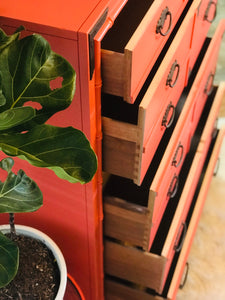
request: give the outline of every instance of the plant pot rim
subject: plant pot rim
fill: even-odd
[[[59,287],[55,300],[63,300],[63,297],[65,293],[67,282],[67,269],[64,257],[61,251],[55,242],[47,235],[41,231],[30,226],[22,225],[15,225],[17,233],[32,237],[39,240],[47,246],[52,252],[55,257],[56,260],[60,271],[60,282]],[[9,228],[10,228],[9,224],[5,225],[0,225],[0,232],[5,233],[9,232]]]

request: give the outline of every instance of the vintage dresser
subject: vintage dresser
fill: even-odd
[[[86,299],[175,299],[177,290],[183,281],[188,255],[223,139],[224,131],[216,129],[216,121],[221,101],[225,94],[225,83],[214,87],[213,81],[221,42],[225,27],[225,20],[221,21],[213,38],[208,38],[207,33],[216,13],[216,0],[82,0],[50,0],[28,1],[24,0],[18,1],[9,0],[0,2],[0,26],[9,34],[22,24],[25,28],[23,35],[40,33],[50,42],[52,49],[66,57],[74,67],[77,73],[76,94],[71,107],[50,120],[51,124],[66,126],[72,125],[83,130],[89,139],[98,157],[98,170],[93,180],[86,185],[72,184],[59,179],[49,170],[37,169],[18,159],[17,164],[37,181],[43,192],[45,204],[38,212],[17,217],[17,223],[33,225],[49,234],[61,248],[67,262],[69,274],[77,281]],[[0,223],[7,222],[6,218],[1,216]]]

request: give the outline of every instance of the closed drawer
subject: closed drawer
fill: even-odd
[[[188,81],[190,49],[195,16],[197,12],[199,1],[194,1],[185,18],[169,49],[155,75],[148,86],[149,77],[134,104],[127,104],[117,97],[103,94],[102,101],[102,111],[103,117],[102,121],[103,127],[103,169],[110,173],[132,179],[136,184],[140,185],[144,177],[161,139],[166,129],[173,123],[175,107],[183,90]],[[195,53],[195,61],[197,57],[197,53]]]
[[[208,154],[204,161],[205,154],[198,150],[194,158],[191,169],[193,171],[199,169],[198,165],[203,159],[204,169],[202,169],[202,175],[195,185],[197,188],[192,188],[192,202],[186,219],[187,229],[185,237],[180,253],[176,253],[173,259],[173,263],[171,267],[162,293],[156,293],[145,287],[113,277],[106,277],[105,282],[105,295],[107,300],[120,299],[127,299],[134,300],[138,299],[149,300],[161,300],[166,299],[171,300],[175,300],[177,292],[181,283],[182,277],[195,232],[197,227],[204,204],[207,194],[216,162],[225,133],[225,128],[218,133],[218,131],[212,142]],[[188,180],[184,187],[181,197],[185,196],[190,191],[189,180]],[[150,270],[156,271],[155,268]],[[202,134],[206,134],[207,130]],[[149,264],[145,267],[148,268]],[[207,136],[209,137],[209,131]],[[153,276],[152,272],[150,276]]]
[[[172,172],[168,182],[165,175],[167,175],[167,160],[172,163],[174,157],[174,152],[172,151],[174,149],[176,154],[177,148],[173,148],[173,142],[169,144],[161,163],[161,157],[159,156],[159,164],[157,160],[154,161],[154,164],[151,165],[141,186],[138,186],[131,182],[130,180],[116,176],[111,176],[104,190],[104,235],[124,242],[127,242],[133,245],[138,246],[145,250],[150,250],[155,238],[157,240],[156,236],[163,214],[169,202],[173,201],[173,199],[176,198],[180,187],[180,183],[183,175],[178,173],[177,169],[176,171],[173,171],[173,168],[176,168],[175,166],[172,166]],[[205,118],[207,117],[207,124],[206,125],[207,130],[213,132],[213,127],[217,116],[221,102],[225,93],[225,86],[222,83],[218,89],[215,86],[210,96],[208,96],[205,106],[203,114]],[[177,174],[179,174],[179,183],[176,187],[176,193],[174,192],[174,195],[168,195],[168,191],[170,191],[172,182],[173,182],[173,173],[177,171]],[[201,131],[206,121],[206,119],[201,120],[196,130]],[[200,144],[201,145],[202,141],[204,146],[201,147],[208,147],[209,142],[206,142],[205,135],[203,135]],[[183,160],[178,168],[180,173],[181,165],[183,169],[183,162],[185,161],[185,153],[181,154],[184,155]],[[180,137],[185,137],[185,131],[181,130],[181,133]],[[164,188],[164,184],[160,184],[167,180],[166,188]],[[164,151],[160,148],[157,151],[159,151],[156,155]],[[189,144],[184,141],[185,149]],[[192,138],[192,143],[196,141]],[[175,136],[178,142],[179,138]],[[190,131],[193,128],[190,126]],[[179,149],[179,142],[177,144]],[[178,150],[178,151],[185,151],[185,150]],[[190,100],[187,103],[188,106]],[[190,114],[192,116],[192,110]],[[158,168],[158,165],[162,167]],[[186,106],[184,106],[184,111]],[[180,123],[183,125],[183,122]]]
[[[174,6],[174,0],[150,0],[145,0],[141,1],[133,0],[129,0],[125,7],[117,18],[112,28],[107,34],[102,43],[102,67],[103,91],[107,93],[123,97],[128,103],[133,103],[137,96],[150,70],[154,64],[159,54],[166,42],[170,34],[188,1],[189,0],[178,0]]]

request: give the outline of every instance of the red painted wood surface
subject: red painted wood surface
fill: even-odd
[[[75,97],[70,107],[64,111],[58,113],[48,121],[52,124],[60,126],[73,126],[84,131],[90,141],[93,148],[98,156],[99,166],[97,173],[91,182],[85,185],[68,183],[56,177],[52,171],[33,167],[26,162],[16,159],[16,167],[24,169],[26,173],[36,181],[43,192],[44,198],[44,206],[38,211],[33,213],[16,215],[16,223],[28,224],[44,231],[56,241],[65,256],[69,272],[77,282],[84,293],[86,299],[103,299],[103,269],[102,226],[101,171],[101,160],[100,145],[101,141],[100,110],[96,108],[100,101],[96,97],[95,70],[91,80],[89,69],[89,42],[88,35],[104,11],[108,8],[108,14],[107,18],[113,20],[122,8],[126,0],[92,0],[76,1],[72,0],[58,1],[46,1],[42,0],[38,2],[24,0],[20,1],[9,0],[0,2],[0,26],[9,34],[21,25],[25,26],[24,36],[34,32],[43,35],[50,43],[53,50],[68,59],[75,69],[77,76]],[[0,216],[0,223],[7,223],[7,216]],[[0,159],[4,156],[1,152]]]

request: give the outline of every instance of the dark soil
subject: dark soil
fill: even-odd
[[[17,236],[15,241],[18,245],[20,252],[20,259],[18,272],[16,276],[10,284],[5,287],[0,289],[0,300],[51,300],[55,299],[56,294],[58,290],[60,276],[57,264],[50,250],[42,243],[34,239],[28,237],[22,236]]]

